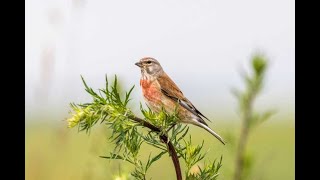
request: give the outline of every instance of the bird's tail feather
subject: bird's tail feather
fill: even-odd
[[[225,143],[221,136],[219,135],[215,132],[209,127],[204,124],[203,124],[200,122],[194,124],[206,130],[211,134],[217,138],[221,143],[225,145]]]

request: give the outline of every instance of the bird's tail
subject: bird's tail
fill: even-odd
[[[200,127],[206,130],[211,134],[217,138],[221,143],[225,145],[225,143],[221,136],[219,135],[215,132],[208,126],[200,122],[196,123],[195,124],[195,125]]]

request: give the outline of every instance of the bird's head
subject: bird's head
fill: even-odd
[[[139,67],[140,67],[142,75],[156,76],[160,74],[163,70],[160,64],[156,59],[149,57],[145,57],[141,59],[140,60],[140,61],[134,64],[137,65]]]

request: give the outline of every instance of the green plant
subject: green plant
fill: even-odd
[[[204,159],[205,155],[201,153],[204,141],[201,145],[195,146],[191,144],[191,135],[188,141],[183,138],[187,135],[189,128],[185,125],[177,123],[177,113],[169,114],[163,109],[160,113],[156,114],[149,109],[144,109],[140,103],[140,108],[144,118],[137,117],[127,106],[130,100],[130,95],[134,87],[133,87],[122,97],[119,92],[116,75],[113,85],[109,86],[108,78],[106,76],[106,85],[104,89],[99,89],[98,93],[88,86],[83,78],[82,79],[85,89],[93,98],[92,102],[81,104],[70,103],[73,111],[72,115],[67,121],[70,128],[77,126],[79,131],[83,131],[90,132],[91,128],[99,122],[107,125],[112,132],[110,138],[115,147],[113,151],[106,155],[101,157],[106,159],[119,160],[125,161],[135,166],[135,170],[130,174],[136,179],[143,180],[147,179],[146,177],[148,169],[158,160],[164,155],[168,153],[171,158],[174,165],[177,179],[181,180],[182,176],[179,158],[183,159],[187,167],[185,174],[186,179],[203,179],[204,176],[207,179],[216,179],[218,175],[218,170],[221,168],[222,156],[219,162],[208,163],[197,173],[190,173],[190,169],[200,161]],[[139,159],[139,151],[143,143],[148,144],[162,151],[154,156],[149,155],[148,161],[144,162]]]
[[[253,71],[252,75],[250,77],[246,72],[243,77],[245,84],[245,89],[243,92],[233,89],[233,94],[237,97],[239,104],[241,115],[242,125],[238,147],[236,154],[236,162],[234,180],[246,179],[252,166],[253,159],[252,155],[245,154],[245,150],[248,137],[252,129],[263,122],[267,120],[274,114],[273,110],[262,113],[254,112],[253,107],[254,102],[258,94],[260,93],[263,86],[265,74],[268,64],[266,58],[260,54],[255,54],[252,59],[251,64]]]

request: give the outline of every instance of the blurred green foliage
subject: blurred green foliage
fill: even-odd
[[[54,120],[49,121],[41,123],[38,121],[27,121],[26,128],[26,139],[25,160],[26,180],[54,180],[58,179],[65,180],[73,179],[84,180],[99,180],[112,179],[116,177],[127,177],[133,169],[131,165],[121,161],[107,161],[99,157],[113,150],[114,146],[108,143],[107,135],[111,135],[106,126],[96,126],[89,136],[84,133],[78,133],[77,129],[70,130],[65,127],[65,122],[57,121],[53,124]],[[282,123],[276,122],[280,120],[273,118],[260,126],[248,140],[248,144],[247,153],[251,153],[255,154],[255,164],[249,179],[276,180],[274,179],[289,180],[294,179],[294,121],[291,116],[285,119],[281,119]],[[204,144],[204,149],[211,149],[207,154],[206,159],[215,159],[218,153],[223,155],[223,166],[219,169],[220,174],[218,179],[225,180],[229,180],[233,178],[234,164],[234,153],[231,147],[231,142],[226,139],[228,143],[226,146],[222,146],[209,135],[205,133],[199,128],[191,126],[189,131],[192,135],[192,139],[195,144],[200,144],[203,140],[208,142]],[[156,166],[150,168],[149,173],[153,180],[175,179],[175,172],[170,157],[164,157],[158,161]],[[229,132],[239,133],[239,123],[231,120],[227,120],[223,122],[215,120],[215,124],[219,124],[221,130],[221,134],[225,137]],[[150,150],[154,155],[161,152],[147,145],[142,145],[140,159],[147,160]],[[203,167],[201,163],[198,166]],[[236,141],[238,137],[234,137]]]
[[[264,85],[264,79],[268,66],[268,60],[265,56],[260,53],[255,53],[251,59],[251,74],[246,72],[243,73],[242,76],[245,86],[245,90],[241,91],[233,89],[233,93],[238,100],[240,114],[241,124],[241,128],[239,136],[240,137],[237,146],[237,150],[235,160],[236,160],[234,180],[246,180],[250,175],[255,162],[253,153],[246,153],[247,144],[247,140],[252,131],[253,128],[269,119],[275,112],[273,109],[263,113],[257,112],[256,113],[254,105],[257,97],[260,93]]]

